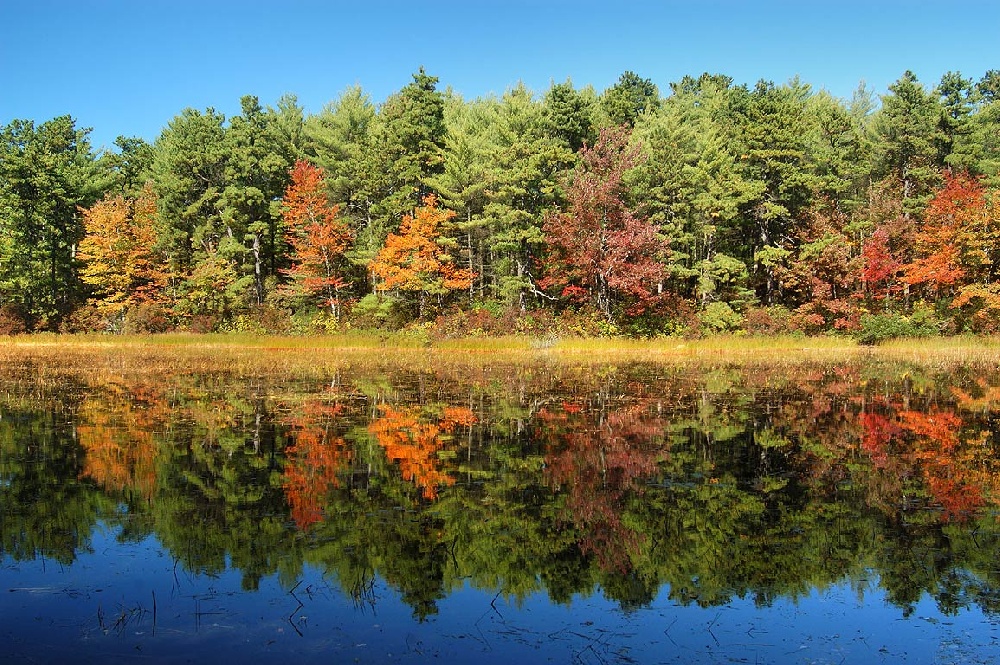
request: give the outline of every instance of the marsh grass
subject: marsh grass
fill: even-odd
[[[448,368],[459,372],[498,366],[535,364],[584,366],[615,365],[635,362],[724,365],[776,368],[806,364],[828,364],[888,360],[943,367],[958,364],[1000,364],[1000,338],[959,337],[898,340],[874,347],[860,346],[851,339],[838,337],[757,337],[723,336],[697,340],[662,338],[643,340],[607,338],[580,338],[478,337],[435,341],[413,334],[371,332],[312,337],[176,334],[133,336],[39,334],[28,336],[0,337],[0,363],[10,366],[30,361],[37,371],[58,370],[136,374],[217,372],[316,375],[347,367],[358,369],[389,367],[434,370]]]

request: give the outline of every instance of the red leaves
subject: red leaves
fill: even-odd
[[[896,282],[903,264],[894,256],[890,248],[888,231],[883,227],[879,227],[872,236],[864,245],[862,251],[862,258],[863,262],[862,275],[863,285],[869,297],[876,299],[888,298],[892,291],[898,290],[899,286]]]
[[[546,276],[539,284],[545,288],[555,287],[567,298],[578,300],[586,293],[610,321],[614,302],[620,299],[640,303],[654,298],[654,289],[663,276],[665,270],[659,260],[666,247],[655,226],[647,220],[639,218],[624,200],[626,189],[623,183],[623,175],[639,161],[638,147],[628,145],[628,131],[622,128],[604,129],[593,148],[585,147],[581,150],[582,167],[567,190],[568,210],[547,216],[543,228],[551,253]]]

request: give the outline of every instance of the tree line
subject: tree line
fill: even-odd
[[[799,80],[738,85],[725,75],[684,76],[664,95],[653,82],[628,71],[603,92],[561,81],[538,96],[520,83],[502,95],[466,100],[420,68],[410,83],[378,105],[359,87],[350,88],[316,114],[307,114],[292,95],[264,107],[255,96],[242,97],[240,113],[228,119],[213,109],[186,109],[170,121],[153,143],[119,136],[113,150],[97,151],[70,115],[42,122],[15,119],[0,130],[0,332],[65,331],[155,332],[164,330],[294,332],[423,326],[441,334],[545,331],[628,335],[845,331],[870,340],[889,335],[996,331],[1000,302],[1000,104],[1000,71],[990,70],[977,81],[949,71],[931,88],[907,71],[879,97],[863,85],[846,101]]]

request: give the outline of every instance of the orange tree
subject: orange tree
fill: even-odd
[[[155,227],[156,201],[151,185],[147,184],[137,198],[133,200],[120,195],[106,197],[83,212],[85,235],[78,247],[77,258],[83,263],[79,277],[93,290],[92,302],[98,314],[113,327],[117,326],[128,310],[141,303],[155,300],[167,283],[168,275],[154,249],[157,239]]]
[[[339,318],[341,307],[341,292],[348,283],[344,278],[345,264],[344,254],[352,242],[353,234],[347,223],[340,217],[338,206],[329,204],[323,169],[300,159],[291,170],[292,181],[283,198],[283,218],[286,228],[286,239],[292,250],[292,266],[284,272],[292,281],[285,289],[285,293],[295,298],[318,300],[335,318]]]
[[[1000,311],[1000,264],[1000,217],[995,199],[983,187],[979,180],[966,174],[946,173],[944,185],[938,190],[925,211],[923,224],[915,239],[915,259],[904,267],[905,280],[929,297],[947,305],[959,316],[959,324],[978,330],[996,331],[995,321]]]
[[[376,280],[378,291],[395,291],[417,295],[419,316],[423,317],[429,296],[438,298],[439,302],[448,293],[468,289],[475,276],[471,270],[457,268],[454,254],[458,243],[444,234],[455,214],[452,210],[438,209],[436,197],[432,193],[423,199],[423,205],[417,208],[412,215],[405,215],[398,233],[389,234],[383,247],[368,266]]]

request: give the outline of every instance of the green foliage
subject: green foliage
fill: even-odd
[[[657,86],[648,79],[643,79],[633,72],[627,70],[621,76],[616,84],[604,92],[600,100],[600,107],[613,125],[625,125],[634,126],[637,119],[644,114],[655,112],[661,102]]]
[[[922,307],[915,309],[911,317],[896,313],[866,314],[861,317],[859,330],[855,333],[855,337],[861,344],[872,345],[896,338],[916,338],[933,336],[939,334],[939,326],[931,308]]]
[[[905,211],[911,213],[920,211],[929,199],[931,189],[937,182],[936,167],[939,147],[944,138],[938,123],[941,111],[932,93],[928,93],[912,72],[906,71],[902,77],[889,87],[890,94],[882,96],[882,106],[875,119],[875,132],[878,138],[878,151],[876,155],[876,174],[890,178],[899,189]]]
[[[36,126],[31,120],[14,120],[0,129],[0,275],[0,304],[14,306],[23,315],[27,328],[52,329],[84,299],[74,251],[84,234],[79,207],[90,207],[112,183],[105,164],[96,158],[87,139],[89,131],[78,129],[72,116],[60,116]]]
[[[728,303],[724,302],[711,302],[705,307],[700,316],[702,326],[707,332],[714,333],[730,332],[738,329],[743,321],[743,317],[732,309]]]
[[[352,306],[348,316],[351,326],[357,328],[385,328],[391,330],[398,330],[404,326],[408,317],[404,301],[390,294],[380,293],[373,293],[365,296]]]

